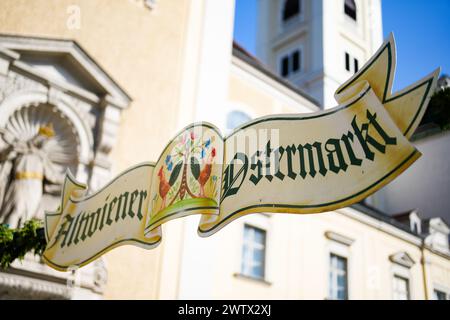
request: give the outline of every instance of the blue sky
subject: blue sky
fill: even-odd
[[[395,35],[397,46],[397,71],[394,86],[396,90],[403,88],[418,80],[440,66],[443,73],[450,74],[450,0],[383,0],[382,4],[383,22],[383,32],[385,37],[392,31]],[[236,10],[234,36],[235,40],[251,52],[255,54],[257,0],[236,0]]]

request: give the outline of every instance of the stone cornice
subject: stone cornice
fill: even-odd
[[[3,47],[12,52],[24,50],[39,53],[52,53],[65,54],[71,57],[76,63],[80,67],[96,81],[112,98],[117,106],[121,108],[127,108],[132,99],[104,70],[102,70],[98,64],[75,42],[70,40],[60,40],[29,37],[21,37],[6,35],[0,35],[0,43]],[[23,63],[18,65],[23,69],[26,69]],[[19,57],[16,56],[15,62],[18,62]],[[38,72],[35,76],[41,76]],[[34,73],[29,69],[26,71]],[[71,86],[70,90],[75,90]]]

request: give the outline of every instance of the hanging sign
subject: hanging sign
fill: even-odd
[[[434,89],[439,70],[399,93],[391,94],[396,62],[395,44],[392,36],[363,68],[337,90],[336,96],[339,106],[318,113],[268,116],[245,123],[225,138],[213,124],[199,123],[188,126],[169,142],[156,163],[144,163],[128,169],[94,194],[86,195],[87,187],[77,182],[68,172],[63,186],[61,203],[58,212],[46,214],[45,227],[48,244],[43,256],[47,264],[58,270],[66,270],[71,267],[85,265],[112,248],[125,244],[132,244],[147,248],[155,248],[161,241],[161,224],[186,215],[201,214],[198,235],[205,237],[213,234],[235,219],[247,214],[260,212],[308,214],[334,210],[359,202],[394,179],[420,157],[420,153],[409,141],[422,118]]]

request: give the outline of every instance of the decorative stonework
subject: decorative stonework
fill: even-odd
[[[105,289],[107,283],[108,277],[107,270],[106,268],[104,259],[98,259],[93,263],[94,267],[94,276],[93,278],[94,282],[93,291],[99,293],[103,293]]]
[[[45,206],[43,194],[53,194],[59,197],[59,191],[62,184],[65,171],[69,169],[76,175],[79,156],[79,140],[75,129],[69,120],[56,107],[49,104],[40,104],[21,107],[12,114],[0,132],[0,151],[2,155],[0,162],[0,219],[14,227],[18,227],[18,222],[42,215],[38,218],[43,218],[43,209],[52,209]],[[22,204],[26,200],[26,205]]]
[[[20,136],[24,139],[34,136],[44,125],[52,124],[54,132],[52,143],[48,145],[47,149],[45,150],[48,155],[50,160],[63,166],[60,173],[63,174],[66,168],[77,163],[80,143],[75,129],[69,119],[54,106],[50,104],[42,104],[35,106],[26,106],[16,110],[10,117],[9,120],[5,126],[5,130],[13,136]],[[76,168],[71,169],[76,173]]]
[[[427,221],[426,225],[428,234],[425,239],[425,244],[432,249],[445,254],[449,254],[450,252],[449,244],[448,240],[450,232],[449,226],[440,218],[432,218]]]
[[[20,276],[0,273],[0,299],[69,299],[70,297],[69,293],[66,287],[59,284],[33,279],[27,278]]]
[[[107,277],[107,270],[103,259],[99,259],[90,265],[76,271],[63,273],[55,271],[43,264],[37,256],[27,255],[22,263],[17,261],[5,272],[0,272],[0,299],[97,299],[101,299],[103,293],[106,285]]]
[[[411,268],[415,263],[415,262],[408,253],[404,252],[399,252],[389,256],[389,259],[393,262],[397,264],[407,268]]]
[[[115,144],[122,109],[130,103],[130,99],[125,92],[86,55],[83,50],[71,41],[62,41],[20,37],[4,36],[0,35],[0,61],[4,59],[3,64],[8,66],[6,76],[0,74],[0,128],[4,125],[11,114],[17,109],[29,105],[48,104],[52,105],[73,123],[80,141],[79,165],[76,178],[89,184],[90,192],[102,186],[109,177],[111,165],[109,154]],[[52,67],[53,73],[61,69],[58,77],[53,74],[46,75],[45,70],[38,65],[35,69],[32,62],[41,59],[47,64],[52,63],[48,56],[44,56],[47,50],[52,57],[56,52],[60,52],[57,59]],[[68,59],[73,62],[69,64],[73,69],[72,78],[66,76],[72,72],[61,64],[61,59]],[[96,87],[89,91],[89,86],[77,87],[77,83],[97,83]],[[20,54],[23,49],[27,56],[24,61],[20,61]],[[81,74],[91,78],[85,80],[75,77]],[[31,52],[36,52],[36,59],[29,59]],[[63,79],[68,79],[66,83]]]
[[[131,98],[73,41],[31,38],[0,35],[0,130],[10,132],[10,136],[27,134],[36,135],[36,131],[48,126],[38,119],[43,114],[45,122],[52,123],[56,138],[48,155],[61,169],[59,174],[62,178],[66,168],[70,168],[78,180],[88,183],[90,191],[100,188],[110,177],[111,162],[109,155],[116,142],[120,120],[121,111],[129,105]],[[107,283],[107,271],[104,261],[100,259],[74,273],[80,282],[78,286],[72,287],[66,285],[74,274],[57,272],[44,265],[39,259],[33,256],[27,256],[23,262],[16,262],[5,272],[0,272],[0,299],[11,298],[38,299],[57,299],[100,298]],[[42,202],[54,206],[58,201],[60,193],[56,189],[52,191],[44,188]],[[46,73],[47,68],[40,68],[39,61],[49,66],[53,73]],[[20,59],[22,53],[26,53],[24,60]],[[71,63],[61,63],[65,59]],[[145,5],[152,5],[152,0]]]
[[[19,74],[14,72],[10,72],[7,77],[3,76],[0,77],[0,103],[8,96],[16,92],[27,90],[34,90],[32,89],[41,90],[45,90],[45,86],[31,79]]]
[[[343,244],[347,246],[351,246],[355,240],[343,235],[337,233],[332,231],[326,231],[325,233],[325,237],[336,242]]]
[[[95,179],[90,181],[91,188],[98,189],[108,181],[109,177],[109,168],[111,167],[111,163],[109,159],[109,154],[116,143],[117,135],[120,123],[120,109],[109,102],[108,97],[107,97],[101,101],[102,111],[98,118],[100,119],[97,134],[97,142],[98,140],[97,151],[93,163],[94,164],[93,171],[93,178],[95,175]]]

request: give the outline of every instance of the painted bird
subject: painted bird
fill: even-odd
[[[171,187],[168,181],[166,180],[165,175],[163,169],[163,167],[161,167],[158,173],[159,181],[159,195],[161,196],[162,200],[162,202],[160,210],[164,209],[166,206],[166,197]]]
[[[199,197],[202,198],[206,198],[205,194],[204,187],[207,182],[209,179],[211,174],[212,162],[214,158],[216,155],[216,150],[217,149],[213,148],[205,163],[204,167],[201,171],[199,175],[198,179],[197,179],[200,185],[200,192]]]

